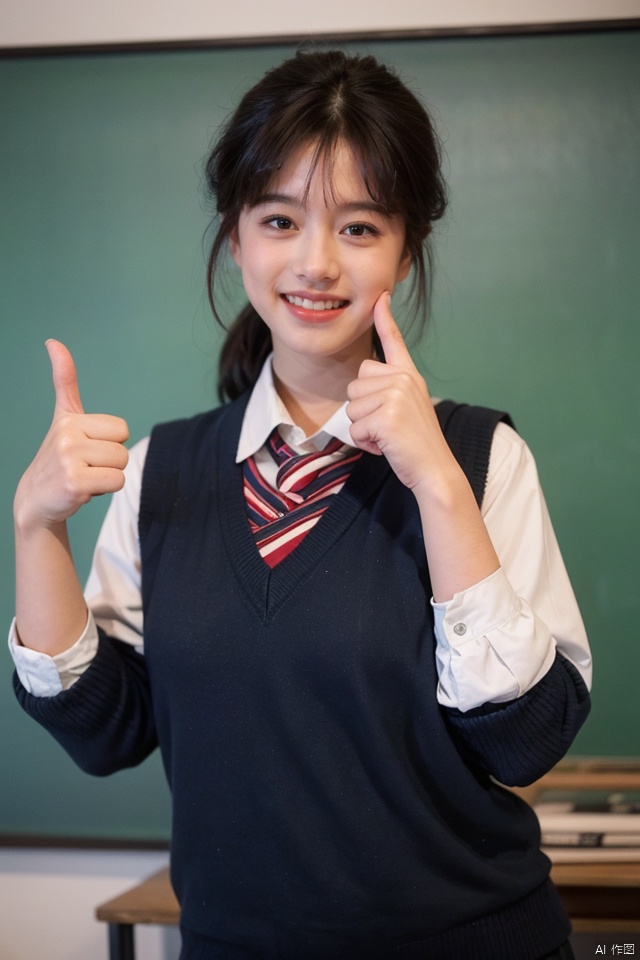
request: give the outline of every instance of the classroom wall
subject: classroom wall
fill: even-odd
[[[94,919],[95,908],[166,865],[167,854],[153,853],[0,849],[0,960],[108,960],[108,926]],[[177,930],[152,926],[139,926],[135,933],[137,960],[176,960],[179,952],[179,936]]]
[[[44,4],[39,0],[5,0],[0,7],[0,47],[7,47],[208,40],[212,39],[307,36],[343,33],[361,35],[376,31],[477,29],[547,23],[613,20],[640,17],[640,0],[561,0],[520,0],[514,4],[498,0],[400,0],[392,4],[385,0],[353,0],[346,4],[338,0],[327,0],[319,4],[293,4],[288,0],[272,0],[267,4],[256,4],[254,0],[239,0],[225,7],[223,17],[218,5],[205,0],[185,0],[181,3],[158,4],[155,0],[112,0],[108,5],[96,0],[61,0],[54,4]]]

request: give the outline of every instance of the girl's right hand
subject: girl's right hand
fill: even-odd
[[[124,484],[124,468],[129,457],[124,445],[130,434],[125,420],[115,416],[84,413],[79,393],[76,369],[71,353],[60,341],[50,340],[45,344],[51,361],[55,394],[55,407],[51,426],[38,452],[19,483],[14,506],[16,521],[22,530],[55,526],[65,521],[94,496],[118,491]]]

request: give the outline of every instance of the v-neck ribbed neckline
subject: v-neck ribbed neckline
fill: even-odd
[[[259,554],[248,520],[243,491],[243,464],[235,462],[235,452],[248,397],[245,402],[232,403],[222,415],[226,422],[220,424],[218,447],[216,454],[219,520],[227,556],[247,597],[263,622],[271,620],[308,573],[315,568],[337,540],[354,520],[367,500],[382,483],[391,470],[385,458],[365,453],[355,465],[347,482],[341,491],[332,497],[332,502],[321,518],[292,553],[271,569]]]

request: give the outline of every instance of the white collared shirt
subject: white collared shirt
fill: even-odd
[[[275,389],[270,356],[265,363],[248,402],[241,428],[235,463],[240,463],[252,456],[263,479],[274,486],[278,468],[265,445],[273,430],[278,427],[283,440],[299,454],[310,453],[324,448],[331,439],[336,438],[346,445],[354,447],[350,432],[350,421],[346,413],[347,401],[328,419],[321,429],[307,437],[302,429],[295,424]]]
[[[482,515],[502,566],[495,573],[444,603],[432,603],[435,621],[436,657],[439,679],[437,698],[442,705],[466,711],[487,702],[503,702],[519,697],[537,683],[551,667],[557,649],[579,669],[589,687],[591,680],[591,658],[585,630],[548,515],[532,455],[523,440],[508,425],[500,423],[494,434]],[[70,649],[53,658],[20,645],[13,622],[8,640],[19,678],[27,690],[37,696],[53,696],[72,685],[90,664],[98,647],[98,624],[110,635],[131,644],[143,653],[143,617],[140,592],[140,551],[138,537],[138,516],[142,474],[149,438],[137,443],[131,451],[123,490],[113,496],[97,544],[85,592],[89,613],[84,633]],[[308,437],[295,425],[275,390],[270,359],[265,364],[248,403],[239,438],[236,463],[253,455],[264,480],[273,483],[277,469],[264,444],[277,425],[284,440],[300,453],[323,448],[332,436],[352,446],[345,402],[319,431]]]

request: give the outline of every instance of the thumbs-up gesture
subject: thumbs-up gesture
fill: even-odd
[[[413,362],[391,312],[389,294],[385,292],[378,299],[374,307],[374,322],[385,354],[386,364],[372,359],[365,360],[360,366],[357,379],[349,383],[347,413],[352,421],[351,434],[356,446],[370,453],[385,455],[397,476],[406,486],[415,491],[418,486],[434,477],[437,470],[450,468],[452,456],[442,434],[426,384]]]
[[[127,423],[119,417],[97,414],[85,414],[81,403],[75,365],[69,350],[60,341],[48,340],[46,346],[51,361],[55,396],[55,407],[51,426],[36,456],[21,479],[16,496],[16,515],[22,525],[49,526],[65,521],[94,496],[116,491],[124,485],[124,469],[129,455],[124,445],[129,435]]]

